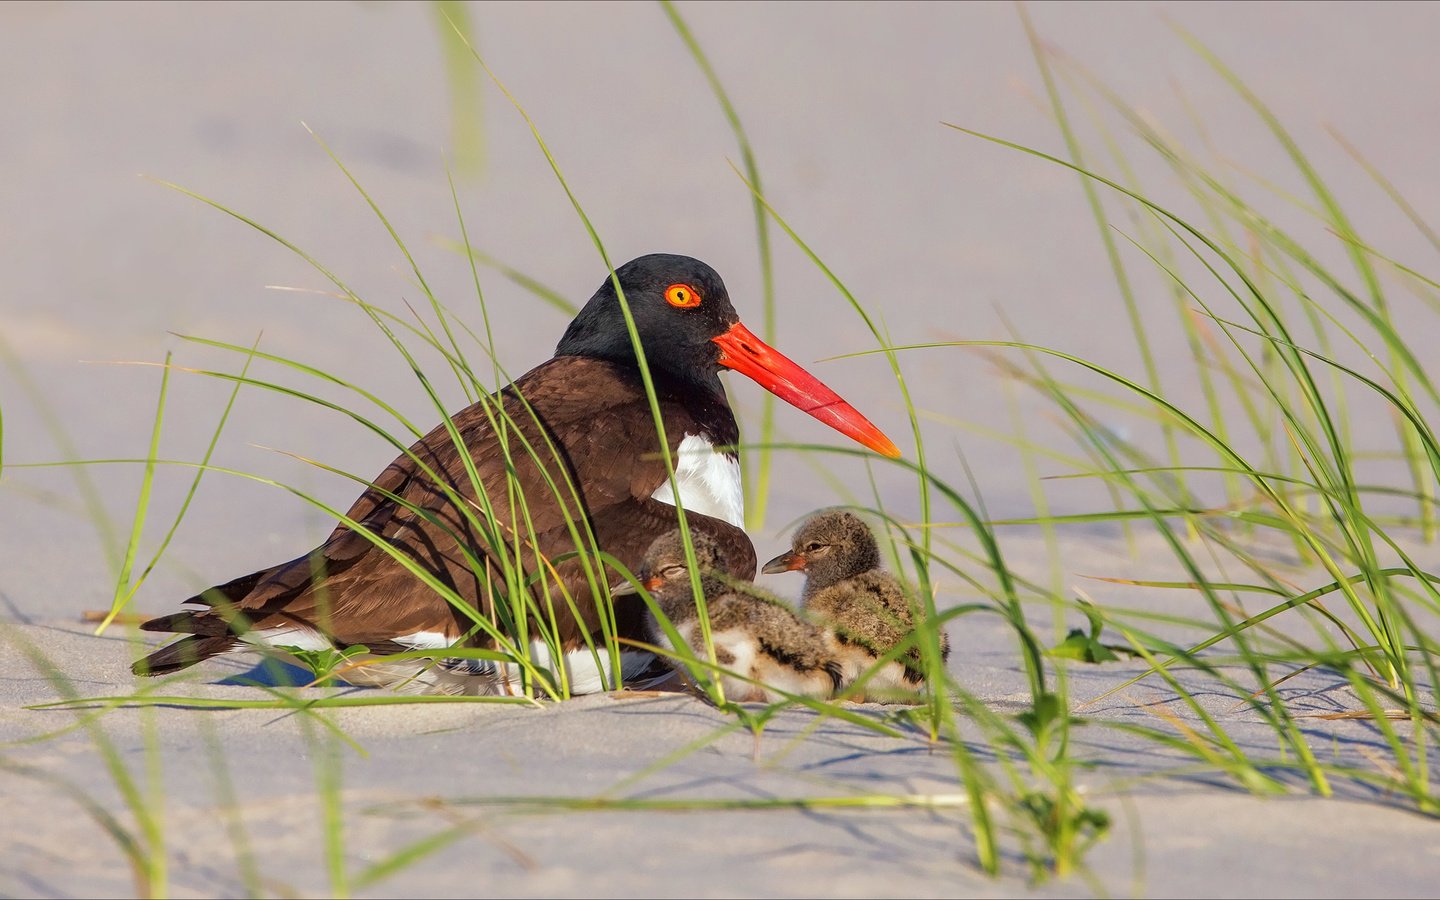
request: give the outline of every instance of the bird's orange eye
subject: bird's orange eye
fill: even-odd
[[[680,308],[692,308],[701,304],[701,298],[698,291],[690,285],[682,283],[677,283],[669,286],[664,293],[665,298],[670,305]]]

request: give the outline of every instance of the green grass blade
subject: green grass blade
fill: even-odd
[[[147,512],[155,470],[155,461],[159,455],[159,446],[169,381],[171,353],[167,353],[162,368],[158,402],[153,425],[149,451],[143,473],[130,535],[123,557],[110,610],[95,630],[96,635],[103,634],[134,593],[130,581],[130,576],[137,554]]]
[[[457,168],[465,176],[473,178],[480,175],[484,167],[486,154],[483,109],[484,94],[470,64],[468,48],[474,41],[474,28],[465,4],[456,0],[432,0],[431,8],[434,12],[445,66],[446,79],[450,94],[451,145]]]
[[[759,197],[762,191],[760,175],[751,144],[735,109],[716,72],[672,0],[661,0],[662,8],[703,74],[735,135],[748,181],[754,188],[752,199],[762,287],[762,339],[773,345],[776,340],[776,304],[772,255],[766,211]],[[747,491],[745,506],[747,530],[763,531],[768,499],[772,459],[769,449],[759,449],[755,478],[750,479],[748,456],[741,459],[746,468],[744,481]],[[774,397],[767,391],[762,398],[760,422],[760,443],[766,444],[774,438]]]

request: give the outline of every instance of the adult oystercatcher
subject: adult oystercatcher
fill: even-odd
[[[719,679],[729,700],[775,703],[786,698],[778,691],[801,696],[828,697],[841,687],[841,669],[829,647],[823,629],[801,619],[789,606],[729,586],[717,573],[729,570],[719,545],[705,533],[693,536],[693,547],[705,599],[716,661],[722,670]],[[654,540],[642,563],[639,577],[681,639],[700,660],[708,658],[680,531],[676,529]],[[648,636],[653,644],[673,652],[675,646],[652,612],[647,616]],[[679,669],[681,662],[667,657],[666,662]]]
[[[612,279],[607,279],[570,324],[550,360],[438,426],[380,473],[322,545],[293,560],[218,585],[184,602],[199,607],[148,621],[141,629],[188,635],[134,664],[136,674],[168,674],[214,655],[255,645],[317,650],[363,646],[376,655],[464,646],[515,650],[477,626],[479,621],[529,644],[530,658],[576,694],[615,686],[610,657],[597,637],[606,631],[623,636],[642,636],[644,605],[635,597],[603,598],[620,579],[594,564],[601,550],[633,571],[654,539],[677,526],[672,491],[678,492],[692,530],[710,536],[722,547],[733,578],[753,579],[757,557],[744,528],[736,424],[718,374],[725,367],[746,374],[772,393],[881,454],[899,456],[896,445],[838,395],[743,327],[715,270],[688,256],[657,254],[635,259],[615,270],[642,346],[676,473],[671,485],[638,362]],[[351,682],[396,684],[423,692],[511,693],[526,675],[512,663],[473,654],[435,665],[379,663],[352,670]],[[620,652],[622,677],[631,677],[654,661],[648,653]]]
[[[914,608],[895,577],[883,569],[876,539],[868,526],[853,513],[843,510],[817,512],[795,530],[791,549],[766,563],[762,571],[768,574],[799,570],[807,575],[801,599],[806,613],[826,628],[833,651],[841,664],[844,683],[851,684],[914,632],[921,610]],[[913,690],[923,683],[925,676],[918,646],[912,645],[899,659],[890,662],[866,680],[866,688],[875,691]],[[942,630],[940,637],[942,659],[949,660],[949,639]]]

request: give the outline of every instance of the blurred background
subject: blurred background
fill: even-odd
[[[439,298],[477,330],[482,321],[468,262],[445,244],[460,237],[445,161],[449,157],[472,244],[582,304],[607,275],[604,266],[521,116],[476,65],[447,66],[448,26],[432,3],[331,3],[3,3],[0,17],[0,385],[5,467],[0,482],[0,600],[7,616],[51,618],[107,607],[142,477],[138,465],[16,469],[18,463],[145,456],[154,419],[161,373],[136,361],[238,372],[240,356],[179,341],[190,334],[297,358],[378,394],[427,430],[438,418],[408,367],[364,314],[321,292],[334,289],[316,270],[261,232],[156,182],[173,182],[228,206],[304,249],[368,301],[400,315],[426,301],[385,228],[305,126],[331,146],[404,238]],[[1073,172],[945,127],[946,121],[1065,156],[1017,7],[1007,3],[679,4],[752,140],[768,199],[899,343],[1011,337],[1058,348],[1138,377],[1141,364],[1094,221]],[[1043,39],[1265,194],[1306,234],[1325,229],[1285,198],[1306,189],[1261,121],[1174,30],[1185,28],[1229,64],[1293,131],[1369,240],[1400,260],[1426,252],[1421,237],[1325,130],[1340,131],[1424,213],[1440,209],[1438,7],[1432,4],[1037,3],[1026,7]],[[464,5],[475,47],[533,119],[616,263],[655,250],[696,255],[722,273],[741,316],[759,331],[761,287],[750,193],[729,164],[741,160],[734,136],[702,73],[658,4],[525,2]],[[962,449],[996,518],[1032,511],[1027,474],[998,432],[1062,443],[1041,402],[1008,385],[978,352],[946,349],[902,356],[936,471],[963,486]],[[143,589],[135,608],[160,611],[196,589],[305,552],[333,524],[321,511],[275,486],[218,474],[207,477],[161,568]],[[345,417],[270,391],[243,389],[212,462],[293,485],[343,510],[359,487],[276,451],[280,449],[371,478],[395,450]],[[876,346],[848,303],[784,233],[772,228],[778,304],[775,346],[813,371],[912,451],[903,402],[883,357],[820,361]],[[568,317],[489,267],[480,272],[502,365],[515,376],[549,357]],[[873,503],[867,472],[859,463],[782,452],[758,549],[764,559],[796,515],[844,499],[824,473]],[[160,456],[199,460],[230,392],[226,382],[178,372],[171,378]],[[1166,360],[1188,357],[1161,278],[1136,287],[1172,398],[1198,403],[1186,375]],[[152,549],[182,501],[192,473],[170,468],[158,474],[143,548]],[[900,516],[916,511],[914,480],[895,468],[875,469],[877,491]],[[837,444],[844,439],[784,406],[776,410],[779,439]],[[1186,196],[1156,163],[1135,159],[1153,198],[1185,210]],[[1056,512],[1097,508],[1095,485],[1050,483]],[[742,423],[756,424],[761,391],[736,377],[727,381]],[[256,365],[253,376],[355,402],[282,367]],[[453,411],[466,401],[437,358],[423,358]]]

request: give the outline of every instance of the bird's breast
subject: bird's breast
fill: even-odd
[[[678,489],[681,504],[686,510],[726,521],[738,528],[744,528],[744,504],[738,456],[716,450],[711,440],[706,435],[686,434],[677,449],[674,459],[675,477],[661,485],[651,496],[655,500],[674,505],[674,496]]]

